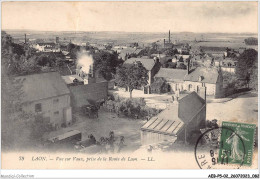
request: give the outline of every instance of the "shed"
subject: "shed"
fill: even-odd
[[[185,142],[190,142],[190,139],[192,139],[193,133],[200,130],[200,129],[205,127],[206,121],[206,101],[195,92],[193,92],[178,100],[176,97],[171,105],[170,105],[164,110],[156,116],[153,117],[146,123],[141,127],[141,141],[143,145],[149,144],[153,144],[161,142],[166,140],[169,141],[176,140],[181,140]]]

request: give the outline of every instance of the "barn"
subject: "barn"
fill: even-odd
[[[173,103],[160,113],[156,116],[153,117],[146,123],[141,127],[141,141],[142,145],[155,144],[166,140],[171,142],[176,140],[180,140],[186,143],[192,141],[193,137],[200,129],[205,127],[206,121],[206,89],[204,86],[200,94],[193,92],[180,99],[176,98],[174,99]]]

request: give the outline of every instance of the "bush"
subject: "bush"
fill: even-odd
[[[187,69],[187,66],[183,63],[179,63],[176,68],[179,69]]]
[[[247,45],[258,45],[258,39],[253,37],[250,37],[244,40],[246,44]]]
[[[151,117],[158,114],[161,111],[156,109],[147,107],[144,98],[132,99],[124,99],[116,98],[116,100],[108,100],[104,103],[103,107],[109,111],[111,112],[115,112],[119,115],[121,115],[132,118],[143,118],[148,116]]]

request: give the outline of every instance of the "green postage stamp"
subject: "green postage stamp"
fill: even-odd
[[[225,164],[238,164],[242,165],[251,166],[252,162],[253,153],[254,141],[256,126],[257,125],[252,124],[248,124],[232,122],[223,122],[222,124],[222,128],[220,142],[219,154],[218,163]]]

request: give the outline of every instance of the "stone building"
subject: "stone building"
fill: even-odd
[[[223,80],[222,71],[219,69],[215,67],[208,68],[206,67],[198,67],[194,69],[189,71],[188,74],[185,75],[184,80],[184,89],[191,92],[194,91],[199,92],[200,88],[204,86],[207,87],[207,92],[206,94],[210,96],[215,96],[213,97],[218,98],[223,97]]]
[[[187,70],[179,69],[163,68],[162,67],[156,75],[155,74],[155,79],[157,79],[161,78],[165,80],[167,80],[166,81],[168,85],[168,92],[170,92],[183,91],[184,89],[183,82],[184,84],[184,78],[187,73]]]
[[[43,73],[23,76],[16,77],[17,80],[22,80],[22,89],[23,93],[21,101],[22,101],[22,108],[25,112],[32,113],[39,116],[43,117],[43,122],[50,123],[54,126],[59,127],[63,124],[69,125],[72,121],[72,117],[70,99],[70,92],[68,88],[61,77],[59,73],[55,72],[51,72],[47,73]]]

